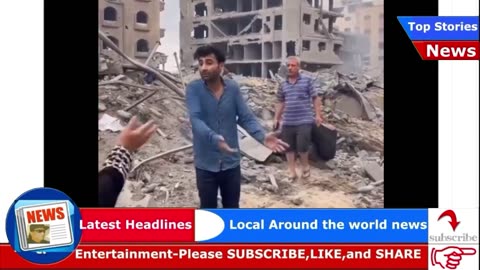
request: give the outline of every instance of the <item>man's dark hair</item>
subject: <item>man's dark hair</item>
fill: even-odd
[[[206,45],[198,48],[196,50],[194,54],[194,59],[197,60],[201,57],[205,57],[209,55],[213,54],[218,62],[221,63],[225,63],[226,59],[225,55],[223,52],[216,48],[210,45]]]

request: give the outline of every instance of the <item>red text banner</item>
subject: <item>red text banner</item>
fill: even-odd
[[[147,245],[143,244],[117,245],[105,245],[81,244],[68,258],[57,264],[48,265],[48,268],[70,269],[74,268],[91,269],[112,268],[135,269],[160,269],[231,268],[284,269],[290,268],[343,269],[428,269],[428,244],[416,245],[349,245],[345,244],[333,245],[309,244],[296,245],[276,244],[203,244]],[[2,269],[47,268],[43,265],[35,265],[19,257],[9,245],[0,245],[0,260]]]
[[[479,60],[480,58],[479,41],[413,41],[413,43],[423,60]]]
[[[81,221],[82,237],[81,242],[100,243],[110,242],[114,243],[137,242],[153,243],[164,242],[194,242],[194,209],[143,209],[140,211],[134,208],[116,209],[113,211],[110,209],[93,209],[85,208],[81,210]]]

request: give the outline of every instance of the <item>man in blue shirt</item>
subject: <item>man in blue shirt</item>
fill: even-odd
[[[224,208],[239,208],[241,177],[239,143],[237,129],[237,123],[241,126],[254,138],[275,152],[282,152],[289,146],[272,133],[266,134],[245,102],[241,94],[240,89],[235,81],[221,78],[226,59],[223,53],[212,46],[202,46],[197,49],[194,55],[199,64],[199,71],[202,78],[189,83],[186,90],[186,100],[193,132],[193,143],[197,185],[200,199],[200,208],[217,208],[217,196],[219,187],[222,198],[222,204]]]
[[[287,64],[288,70],[288,78],[281,84],[277,94],[278,104],[276,105],[275,122],[274,130],[278,128],[282,121],[282,137],[290,146],[286,154],[289,171],[289,179],[294,181],[297,177],[296,168],[296,154],[300,155],[300,161],[302,168],[302,177],[307,179],[310,175],[309,160],[308,150],[311,144],[311,133],[313,124],[319,125],[323,122],[321,100],[317,95],[312,79],[304,75],[300,74],[300,58],[292,56],[288,58]]]

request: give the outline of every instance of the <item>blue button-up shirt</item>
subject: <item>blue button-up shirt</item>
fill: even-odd
[[[213,172],[217,172],[234,168],[240,165],[241,154],[240,153],[237,127],[237,123],[259,142],[264,143],[265,133],[252,111],[248,107],[241,94],[238,84],[234,80],[224,79],[224,92],[220,99],[216,98],[203,80],[199,79],[192,82],[187,86],[186,95],[186,100],[192,126],[193,136],[193,144],[195,165],[197,168]],[[230,154],[221,152],[218,146],[221,135],[231,148],[239,149],[237,153]]]

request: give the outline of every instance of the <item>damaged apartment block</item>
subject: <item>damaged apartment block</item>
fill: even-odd
[[[210,44],[220,49],[226,53],[228,59],[226,67],[229,71],[246,76],[263,77],[268,77],[269,71],[276,72],[288,56],[299,56],[302,60],[302,68],[313,71],[325,67],[342,64],[341,60],[338,55],[343,43],[343,37],[333,32],[333,25],[337,17],[343,16],[338,10],[333,9],[333,0],[204,0],[180,0],[181,9],[180,38],[181,48],[180,55],[182,63],[187,67],[194,66],[193,54],[196,48],[202,45]]]

